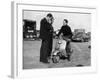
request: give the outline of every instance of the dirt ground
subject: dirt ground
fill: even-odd
[[[73,48],[73,52],[71,57],[71,61],[65,60],[60,60],[60,62],[56,64],[51,62],[52,63],[46,64],[39,62],[40,50],[41,45],[41,41],[23,41],[23,69],[28,69],[43,68],[53,68],[68,67],[76,67],[77,65],[90,66],[91,64],[91,50],[87,47],[89,46],[89,42],[81,42],[83,43],[79,42],[71,42],[72,48]],[[54,40],[53,43],[53,47],[54,47],[56,40]]]

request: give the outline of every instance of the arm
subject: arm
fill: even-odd
[[[62,26],[58,34],[56,35],[59,36],[62,32],[63,28]]]
[[[48,31],[52,28],[49,27],[49,23],[46,22],[48,21],[44,20],[40,22],[41,28],[44,32]]]
[[[71,27],[70,30],[71,35],[73,35],[72,32]]]
[[[46,39],[45,34],[46,34],[45,25],[45,21],[43,20],[41,20],[40,25],[40,38],[42,39]]]
[[[71,38],[72,38],[73,34],[71,28],[69,26],[69,30]]]

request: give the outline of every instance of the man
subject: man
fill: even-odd
[[[72,36],[72,32],[70,27],[68,25],[68,21],[69,20],[65,19],[64,18],[63,25],[60,30],[58,34],[56,35],[59,36],[62,32],[63,36],[63,39],[67,41],[67,42],[66,46],[67,44],[66,49],[66,54],[67,52],[66,56],[67,56],[69,61],[70,61],[70,57],[71,49],[70,41]]]
[[[49,59],[51,55],[52,48],[53,38],[53,29],[52,25],[53,21],[53,17],[51,13],[47,14],[47,16],[41,20],[40,25],[40,37],[42,40],[40,51],[40,62],[47,63],[49,63]]]

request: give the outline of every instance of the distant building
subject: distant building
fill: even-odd
[[[23,38],[32,38],[36,37],[36,21],[35,21],[24,19],[23,22]]]

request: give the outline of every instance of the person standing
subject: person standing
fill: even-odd
[[[67,41],[67,42],[66,46],[67,44],[66,49],[66,54],[67,52],[66,57],[67,55],[69,62],[70,60],[70,56],[71,50],[71,46],[70,42],[73,34],[72,33],[70,26],[68,25],[68,21],[69,20],[65,19],[64,18],[63,25],[60,30],[58,34],[57,35],[58,37],[61,33],[63,37],[63,39]]]
[[[40,51],[40,62],[47,63],[49,63],[49,60],[51,55],[53,40],[53,29],[52,25],[53,21],[53,16],[50,12],[48,15],[47,13],[47,16],[41,20],[40,25],[40,37],[42,40]]]

